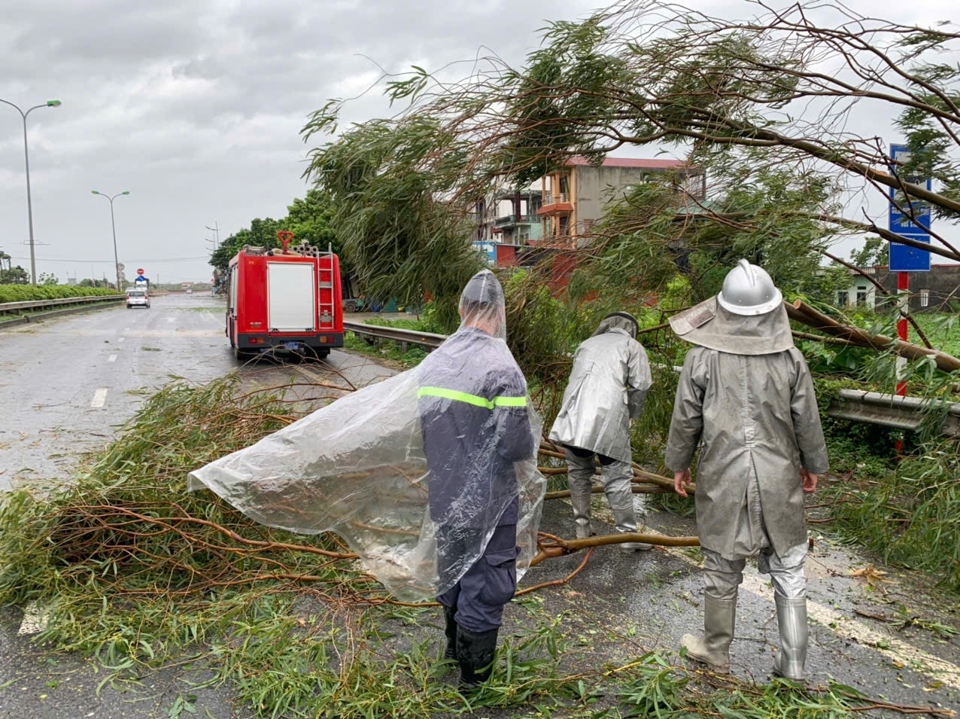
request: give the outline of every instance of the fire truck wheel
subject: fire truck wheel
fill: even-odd
[[[242,362],[246,362],[250,360],[254,357],[254,353],[249,352],[238,347],[234,347],[234,356],[237,361]]]

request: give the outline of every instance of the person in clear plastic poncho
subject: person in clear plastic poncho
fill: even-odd
[[[616,312],[603,319],[595,333],[578,347],[560,411],[551,429],[550,439],[564,446],[568,468],[568,477],[577,538],[585,538],[591,535],[590,512],[594,456],[598,458],[605,493],[613,513],[617,532],[638,532],[632,482],[633,472],[630,439],[630,422],[640,417],[652,382],[651,373],[645,350],[636,340],[638,321],[627,312]],[[625,543],[619,546],[625,551],[653,549],[651,544]]]
[[[690,465],[698,444],[700,449],[696,501],[698,532],[704,556],[704,635],[685,635],[681,641],[690,656],[720,671],[729,671],[729,649],[734,633],[737,596],[746,558],[759,553],[759,571],[770,574],[774,586],[781,650],[774,660],[774,673],[793,679],[803,679],[807,647],[807,630],[804,565],[808,545],[802,493],[815,491],[818,475],[829,467],[812,378],[802,354],[794,346],[781,294],[765,271],[743,260],[726,277],[720,295],[671,319],[672,328],[681,338],[697,345],[688,352],[679,381],[665,459],[667,467],[674,472],[676,492],[685,496],[690,482]]]
[[[539,442],[539,425],[531,420],[525,380],[505,342],[505,308],[502,287],[490,271],[475,274],[464,290],[460,302],[461,328],[421,364],[419,397],[423,441],[430,474],[430,514],[437,527],[438,570],[443,585],[455,584],[437,597],[445,610],[448,644],[446,656],[458,658],[464,685],[472,685],[485,680],[489,672],[481,670],[492,662],[503,610],[516,590],[517,526],[520,514],[516,464],[534,460]],[[495,527],[484,547],[483,539]],[[483,546],[482,556],[477,558],[477,548]]]
[[[482,669],[492,661],[503,610],[537,550],[536,538],[546,483],[535,464],[541,424],[528,399],[524,379],[506,344],[503,291],[493,274],[485,270],[469,280],[460,303],[462,326],[416,368],[348,395],[252,445],[190,473],[190,489],[209,488],[259,523],[307,534],[335,531],[360,558],[360,564],[399,598],[410,601],[437,597],[445,607],[449,656],[458,658],[464,683],[470,685],[487,678]]]

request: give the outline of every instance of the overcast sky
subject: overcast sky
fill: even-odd
[[[150,3],[116,0],[0,0],[0,97],[24,108],[58,98],[62,107],[38,109],[29,116],[31,174],[38,272],[53,272],[61,278],[113,275],[109,203],[90,191],[132,193],[115,201],[119,255],[129,277],[141,266],[152,279],[209,281],[207,226],[219,223],[222,238],[258,217],[284,215],[287,203],[307,189],[301,177],[306,149],[298,134],[309,113],[331,98],[361,93],[380,73],[374,62],[390,71],[401,71],[414,64],[432,68],[473,57],[482,45],[515,63],[538,42],[536,31],[548,19],[578,19],[600,4],[595,0],[553,0],[547,4],[523,0],[311,0],[160,0]],[[27,268],[29,255],[21,119],[15,110],[0,103],[0,247]],[[856,1],[853,6],[881,17],[927,23],[957,15],[951,3],[941,0],[914,0],[910,3]],[[378,92],[350,105],[350,120],[366,120],[389,112]],[[745,4],[692,3],[715,14],[743,13]]]

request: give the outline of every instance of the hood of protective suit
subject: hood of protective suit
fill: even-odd
[[[481,272],[468,283],[461,302],[464,324],[416,368],[349,394],[250,446],[190,473],[188,489],[208,488],[256,522],[302,534],[337,533],[358,556],[361,566],[397,597],[406,601],[429,600],[451,588],[482,555],[497,525],[517,524],[518,580],[537,551],[537,535],[546,483],[535,462],[542,425],[527,395],[525,381],[505,342],[503,291],[491,272]]]
[[[502,340],[506,339],[505,299],[502,287],[495,275],[489,270],[485,269],[477,273],[469,280],[462,293],[459,304],[461,319],[461,329],[471,326],[481,330],[492,336]]]
[[[753,356],[779,353],[794,347],[788,316],[785,308],[781,303],[772,311],[764,314],[751,316],[737,315],[725,310],[714,297],[669,319],[672,330],[682,339],[696,345],[731,354]]]
[[[597,336],[618,328],[628,333],[631,338],[636,339],[639,326],[638,321],[631,314],[624,312],[616,312],[609,315],[602,320],[597,329],[592,336]]]

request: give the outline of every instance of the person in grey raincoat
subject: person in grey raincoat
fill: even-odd
[[[807,650],[807,628],[804,565],[808,542],[802,493],[815,491],[819,474],[828,470],[828,459],[811,375],[802,354],[794,346],[782,295],[764,270],[743,260],[727,274],[720,295],[670,320],[678,336],[698,346],[688,351],[679,382],[664,461],[674,473],[676,491],[684,497],[691,482],[690,465],[698,445],[700,450],[696,499],[698,532],[704,556],[704,634],[681,638],[689,656],[723,672],[729,671],[729,648],[734,635],[737,595],[746,558],[759,553],[759,571],[770,574],[774,588],[781,647],[774,660],[774,674],[802,681]]]
[[[591,535],[590,511],[594,456],[599,460],[605,493],[613,512],[618,533],[638,532],[637,521],[631,482],[633,475],[630,439],[630,423],[641,415],[652,380],[649,364],[644,348],[636,339],[639,322],[627,312],[616,312],[603,319],[595,333],[578,347],[560,411],[550,432],[550,439],[564,446],[577,538],[585,538]],[[625,543],[620,546],[626,551],[652,549],[651,544]]]
[[[504,607],[516,592],[517,526],[520,500],[515,463],[536,459],[538,439],[532,435],[525,380],[505,341],[505,311],[503,290],[493,274],[485,269],[470,280],[460,298],[461,328],[419,365],[420,387],[418,393],[422,435],[428,470],[430,518],[437,524],[437,568],[442,586],[454,585],[437,598],[444,608],[448,644],[445,657],[458,660],[463,687],[472,688],[489,678]],[[470,565],[477,547],[484,547],[479,558]],[[485,537],[485,531],[495,527],[491,536]]]

